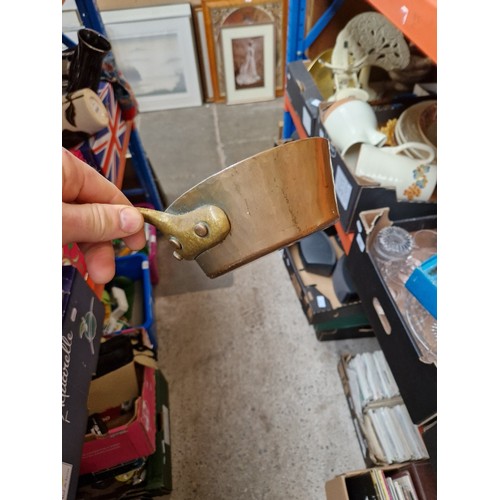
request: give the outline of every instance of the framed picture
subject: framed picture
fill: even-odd
[[[190,4],[179,4],[101,12],[107,35],[112,45],[112,50],[118,66],[133,90],[138,103],[140,112],[198,106],[202,105],[202,96],[197,55],[192,24]]]
[[[226,87],[222,38],[222,33],[225,28],[261,24],[273,24],[275,41],[273,49],[275,64],[274,74],[275,96],[283,96],[285,83],[287,20],[288,0],[202,0],[202,5],[205,22],[207,45],[214,98],[214,102],[224,102],[226,98]]]
[[[210,63],[208,52],[204,19],[202,5],[197,6],[193,6],[193,16],[199,64],[201,76],[204,98],[205,102],[214,102],[214,97],[212,83]]]
[[[274,24],[258,24],[250,26],[226,27],[222,29],[222,46],[225,77],[226,99],[226,104],[246,103],[273,99],[275,95],[275,85],[274,64],[275,60],[274,47]]]

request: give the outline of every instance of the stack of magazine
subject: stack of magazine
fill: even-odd
[[[371,353],[360,353],[347,360],[346,369],[350,395],[354,409],[356,419],[367,442],[370,453],[375,463],[386,464],[398,463],[429,458],[425,445],[416,425],[412,421],[401,397],[396,383],[382,351],[378,350]]]
[[[405,464],[397,464],[389,466],[372,468],[347,474],[339,482],[337,477],[332,482],[337,482],[337,487],[327,487],[327,498],[333,500],[343,499],[356,500],[437,500],[437,481],[436,476],[429,461],[418,461]],[[347,495],[339,493],[345,491]]]
[[[418,494],[409,471],[396,472],[392,476],[379,469],[371,469],[370,473],[373,483],[377,500],[423,500]]]

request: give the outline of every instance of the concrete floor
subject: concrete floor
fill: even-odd
[[[337,369],[341,353],[371,351],[379,347],[374,338],[324,342],[318,341],[302,310],[279,252],[273,253],[214,280],[206,278],[195,262],[174,262],[167,244],[160,239],[160,281],[155,290],[155,311],[159,348],[159,365],[169,383],[173,481],[174,489],[169,500],[324,500],[324,482],[343,472],[365,467]],[[277,100],[265,103],[242,105],[209,104],[201,107],[140,114],[137,123],[144,146],[169,203],[189,188],[222,168],[273,146],[283,115],[283,101]]]

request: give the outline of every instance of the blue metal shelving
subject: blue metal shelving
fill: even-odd
[[[128,148],[132,158],[133,166],[141,187],[132,191],[123,191],[127,195],[140,195],[144,196],[146,202],[150,203],[156,209],[162,211],[165,209],[153,175],[152,169],[142,144],[141,138],[134,125],[131,131],[129,144]],[[88,28],[93,29],[105,36],[107,36],[105,27],[95,0],[75,0],[83,25]],[[63,33],[63,43],[66,41]]]
[[[305,23],[307,0],[289,0],[288,7],[288,22],[287,41],[286,62],[287,64],[293,61],[306,58],[305,52],[312,44],[334,16],[345,0],[333,0],[330,5],[316,22],[314,26],[306,34]],[[295,129],[294,125],[289,112],[285,111],[284,115],[283,138],[290,138]]]

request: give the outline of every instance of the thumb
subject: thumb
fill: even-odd
[[[144,220],[139,211],[135,207],[124,205],[90,203],[86,204],[75,204],[63,203],[62,206],[62,245],[73,242],[83,242],[88,243],[103,242],[118,238],[123,238],[135,234],[143,228]]]

